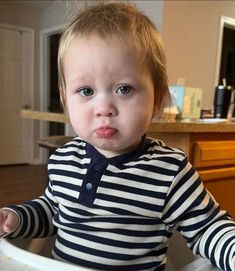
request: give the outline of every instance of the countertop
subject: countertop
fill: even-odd
[[[199,120],[178,120],[175,122],[160,122],[156,123],[152,122],[149,127],[148,130],[150,132],[157,132],[172,133],[170,132],[179,133],[235,133],[235,122],[228,121],[210,122]]]
[[[179,133],[235,133],[235,122],[228,121],[223,119],[224,120],[218,119],[206,119],[204,120],[177,120],[174,122],[152,122],[148,128],[148,132]],[[39,111],[27,110],[21,110],[21,117],[30,119],[46,121],[66,123],[69,123],[69,119],[65,114],[59,113],[43,112]]]
[[[24,118],[32,119],[37,120],[49,121],[53,122],[68,123],[69,123],[69,119],[68,118],[65,114],[59,113],[46,112],[31,110],[26,109],[22,109],[21,112],[21,117]]]

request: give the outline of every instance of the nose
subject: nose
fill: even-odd
[[[109,99],[105,98],[104,99],[100,99],[96,106],[95,110],[95,114],[96,116],[113,117],[117,115],[117,109],[113,102],[109,101]]]

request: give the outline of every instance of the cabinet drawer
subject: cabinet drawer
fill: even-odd
[[[204,182],[208,182],[218,180],[222,180],[230,178],[231,179],[234,181],[234,186],[235,184],[235,167],[227,167],[225,168],[205,169],[198,170],[198,172],[203,181]]]
[[[229,141],[196,141],[194,145],[193,158],[193,165],[196,167],[202,167],[228,165],[234,165],[235,163],[235,140],[231,140]]]

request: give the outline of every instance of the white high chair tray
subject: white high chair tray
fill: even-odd
[[[0,270],[9,271],[49,271],[53,270],[60,271],[94,271],[94,270],[69,264],[38,255],[22,249],[12,244],[4,238],[0,238]],[[192,262],[179,271],[219,271],[219,269],[211,265],[208,260],[200,258]]]
[[[179,271],[221,271],[221,270],[214,266],[209,262],[209,260],[201,258],[199,258],[197,259]]]
[[[80,267],[62,262],[61,262],[32,253],[22,249],[15,246],[5,239],[1,237],[0,242],[0,270],[9,271],[49,271],[53,270],[60,271],[91,271],[91,269]]]

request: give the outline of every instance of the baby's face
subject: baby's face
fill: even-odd
[[[67,106],[71,123],[76,133],[83,139],[94,146],[98,151],[107,157],[112,157],[130,151],[137,146],[151,121],[154,107],[154,88],[149,68],[142,54],[138,51],[125,45],[116,39],[103,39],[97,36],[92,36],[87,39],[80,39],[73,42],[64,60],[64,70],[66,85],[66,92]]]

